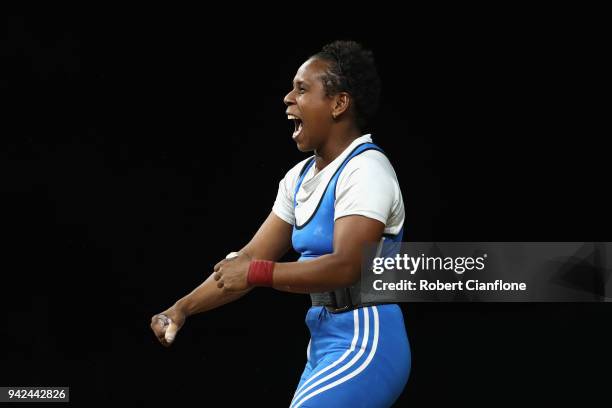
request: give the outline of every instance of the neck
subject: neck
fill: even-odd
[[[315,150],[315,157],[316,170],[320,171],[321,170],[328,165],[336,158],[358,137],[362,136],[360,130],[355,128],[353,128],[337,133],[332,133],[325,143]]]

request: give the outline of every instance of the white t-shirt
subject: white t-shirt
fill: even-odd
[[[351,215],[360,215],[375,219],[385,224],[384,233],[396,235],[401,229],[404,221],[404,209],[401,191],[392,165],[384,154],[376,150],[368,150],[351,159],[341,172],[337,182],[334,221],[341,217]],[[279,217],[293,226],[297,218],[298,225],[303,225],[310,217],[315,210],[330,180],[338,168],[357,145],[367,142],[372,142],[371,136],[367,134],[356,139],[335,159],[322,170],[315,174],[315,165],[311,166],[306,174],[296,197],[297,206],[294,210],[293,199],[300,172],[305,164],[310,158],[303,160],[286,173],[285,177],[280,181],[277,195],[272,211]]]

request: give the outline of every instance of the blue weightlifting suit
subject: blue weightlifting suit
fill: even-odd
[[[365,407],[369,408],[390,407],[403,391],[409,376],[411,364],[411,353],[401,310],[397,304],[367,304],[341,312],[335,312],[324,306],[312,306],[307,312],[306,321],[311,337],[307,352],[307,362],[291,404],[291,408],[347,407],[352,408]],[[296,220],[293,228],[292,241],[294,249],[301,254],[299,261],[305,261],[333,252],[333,241],[336,188],[339,176],[350,160],[368,150],[383,151],[373,143],[363,143],[356,146],[333,174],[315,210],[307,221],[300,226]],[[305,176],[316,160],[312,159],[305,164],[300,174],[294,193],[293,206],[297,205],[296,197]],[[400,242],[403,234],[403,228],[397,235],[384,235],[383,241]]]

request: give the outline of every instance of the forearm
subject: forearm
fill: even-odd
[[[291,229],[290,225],[270,214],[267,221],[263,224],[250,242],[237,252],[242,253],[247,254],[250,258],[271,260],[275,261],[279,259],[286,253],[290,246],[291,233]],[[212,274],[209,278],[189,294],[184,297],[177,302],[176,306],[182,308],[187,315],[191,315],[207,311],[231,302],[236,300],[248,293],[250,289],[243,291],[227,291],[219,288]]]
[[[358,281],[360,274],[360,265],[343,257],[336,254],[328,254],[309,261],[298,262],[278,263],[275,264],[273,274],[273,287],[278,290],[295,293],[304,293],[325,292],[349,286]]]
[[[211,310],[236,300],[248,293],[250,289],[244,291],[234,292],[225,291],[217,287],[217,283],[211,274],[205,281],[190,293],[176,302],[175,307],[179,308],[188,316]]]

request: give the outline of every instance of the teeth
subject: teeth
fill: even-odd
[[[300,119],[296,117],[297,116],[291,115],[287,115],[288,119],[291,120]]]

